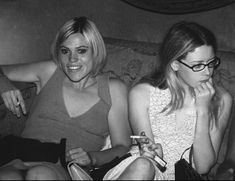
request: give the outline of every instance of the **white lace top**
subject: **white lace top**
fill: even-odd
[[[174,171],[174,165],[180,158],[184,150],[192,145],[194,137],[195,128],[196,120],[196,112],[194,106],[194,101],[192,104],[185,112],[184,116],[181,119],[177,125],[176,118],[176,113],[174,112],[166,116],[166,112],[160,113],[163,109],[170,101],[171,97],[169,89],[161,90],[158,88],[151,87],[150,92],[150,103],[149,114],[151,125],[152,130],[154,135],[154,139],[156,143],[160,143],[162,146],[164,155],[164,159],[167,163],[167,170],[163,173],[164,179],[169,180],[175,180]],[[188,160],[189,155],[187,151],[184,155],[184,159]]]

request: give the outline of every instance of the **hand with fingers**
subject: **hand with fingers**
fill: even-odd
[[[3,100],[6,107],[14,114],[18,117],[22,116],[21,115],[21,111],[22,109],[23,114],[26,114],[26,109],[24,100],[20,91],[21,90],[16,89],[14,90],[12,90],[5,92],[2,93],[1,96]],[[20,109],[21,106],[21,110]]]
[[[92,160],[88,152],[87,152],[81,148],[76,148],[69,150],[66,154],[67,160],[68,162],[73,161],[80,165],[81,166],[86,166],[88,167],[92,165]]]
[[[207,82],[204,82],[202,83],[198,86],[194,88],[195,98],[196,102],[196,106],[199,108],[209,107],[211,101],[215,93],[215,90],[213,86],[212,79],[211,77]]]
[[[141,136],[145,136],[147,138],[142,138],[138,140],[138,141],[140,145],[140,155],[143,156],[144,156],[154,159],[156,155],[160,157],[161,159],[163,156],[163,152],[161,144],[157,143],[153,143],[155,142],[153,141],[146,136],[144,132],[143,133],[142,131]]]

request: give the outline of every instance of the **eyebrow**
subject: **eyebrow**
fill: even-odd
[[[197,60],[190,62],[192,63],[207,63],[213,60],[213,58],[214,60],[216,56],[213,57],[209,59],[205,61],[207,62],[204,61],[206,60]]]
[[[79,49],[82,48],[87,48],[88,50],[89,46],[82,45],[75,48]],[[60,48],[70,48],[64,45],[61,45]]]

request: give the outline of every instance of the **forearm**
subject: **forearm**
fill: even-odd
[[[120,146],[115,146],[109,149],[101,151],[93,152],[89,152],[89,154],[92,160],[92,166],[98,166],[102,165],[111,161],[117,157],[120,157],[126,154],[129,150],[129,148],[125,146],[119,145]]]
[[[206,108],[202,108],[197,111],[197,121],[195,135],[193,146],[193,155],[195,166],[197,170],[199,173],[203,173],[207,172],[214,163],[216,159],[215,152],[213,148],[212,142],[210,136],[210,127],[209,129],[210,123],[209,125],[210,119],[209,110]]]

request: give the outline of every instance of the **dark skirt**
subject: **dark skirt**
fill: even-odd
[[[63,167],[66,168],[65,157],[65,153],[66,139],[61,139],[60,143],[41,142],[41,141],[34,139],[28,138],[24,138],[12,135],[8,135],[0,139],[0,166],[4,165],[11,161],[15,159],[19,159],[25,162],[43,162],[41,161],[56,163],[60,161]]]

